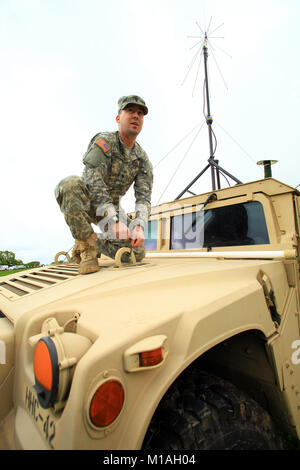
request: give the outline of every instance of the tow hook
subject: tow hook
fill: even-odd
[[[115,263],[116,267],[121,267],[123,263],[122,262],[122,257],[124,253],[130,253],[130,260],[131,264],[136,264],[136,258],[133,250],[132,250],[128,247],[122,247],[116,252],[115,259]]]

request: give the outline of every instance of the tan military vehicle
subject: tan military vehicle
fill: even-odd
[[[146,258],[140,263],[123,264],[121,251],[114,260],[100,259],[101,271],[84,276],[78,274],[76,265],[71,263],[52,265],[7,276],[0,281],[0,448],[41,449],[280,449],[280,431],[300,438],[299,246],[299,192],[272,178],[266,179],[179,200],[153,208],[149,222]]]

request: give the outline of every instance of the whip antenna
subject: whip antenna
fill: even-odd
[[[188,68],[188,71],[182,84],[184,83],[197,60],[199,61],[193,89],[193,94],[195,89],[201,64],[203,57],[204,69],[204,85],[203,94],[204,102],[203,111],[208,128],[209,148],[210,156],[209,154],[208,164],[175,199],[178,199],[183,196],[198,179],[209,169],[211,170],[211,178],[212,190],[220,189],[220,174],[225,175],[234,180],[237,184],[241,184],[241,181],[236,178],[219,165],[219,161],[215,159],[215,155],[217,144],[217,140],[212,128],[213,119],[211,114],[208,75],[208,45],[212,50],[211,39],[219,39],[223,37],[213,35],[223,24],[223,23],[210,32],[212,17],[210,20],[207,31],[203,31],[197,21],[196,23],[201,33],[201,36],[189,36],[187,37],[200,40],[190,48],[192,49],[198,46],[198,48]],[[218,71],[221,75],[226,88],[228,88],[219,68],[217,64]]]

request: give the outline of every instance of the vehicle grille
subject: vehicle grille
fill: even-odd
[[[42,290],[46,287],[51,287],[67,280],[72,279],[79,275],[78,270],[78,265],[74,264],[70,264],[66,265],[53,265],[30,271],[23,271],[18,273],[13,277],[7,276],[10,278],[0,283],[0,293],[11,300],[14,300],[19,298]]]

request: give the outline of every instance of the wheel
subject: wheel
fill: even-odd
[[[188,370],[172,385],[156,411],[152,420],[145,438],[143,449],[148,450],[266,450],[282,449],[281,442],[269,414],[252,399],[229,382],[202,371]]]

